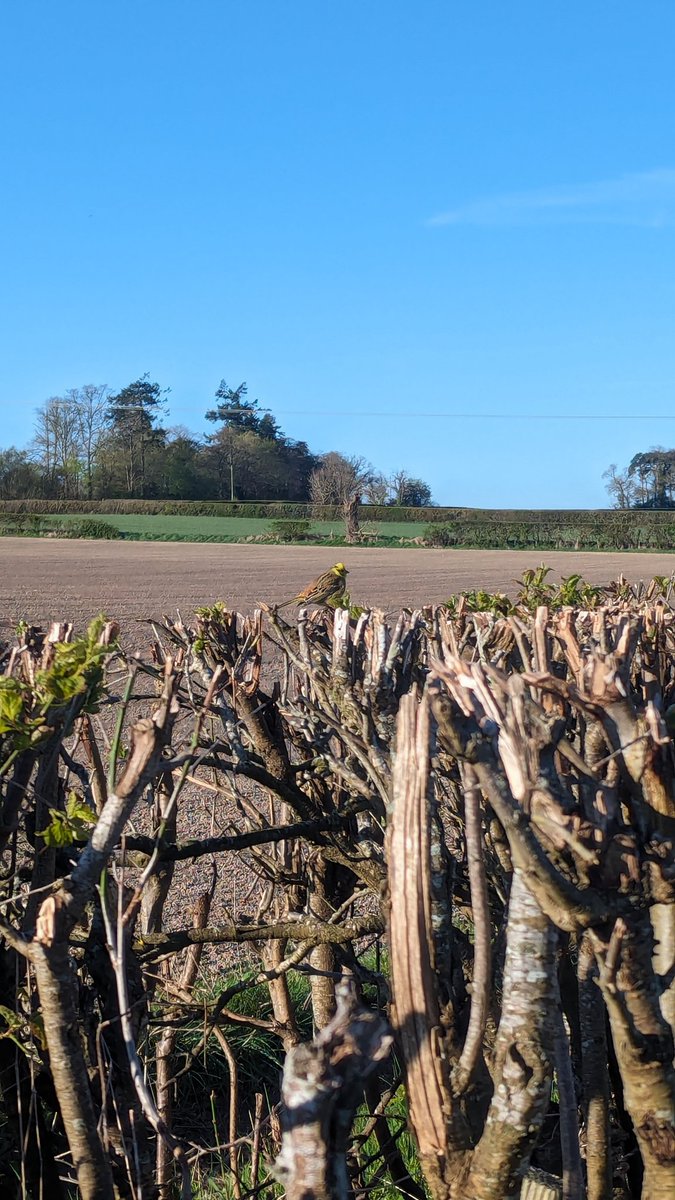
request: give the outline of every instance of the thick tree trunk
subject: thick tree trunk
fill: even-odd
[[[312,1043],[299,1045],[287,1053],[282,1086],[282,1146],[275,1165],[275,1173],[285,1186],[286,1200],[349,1200],[351,1192],[347,1169],[346,1150],[356,1108],[363,1094],[363,1084],[388,1056],[392,1040],[384,1020],[377,1014],[359,1006],[352,982],[345,980],[337,988],[337,1009],[333,1020],[320,1032]]]
[[[675,1193],[675,1080],[673,1035],[661,1012],[659,991],[652,967],[653,940],[647,913],[637,911],[630,927],[618,921],[608,951],[599,950],[600,982],[609,1014],[615,1050],[624,1088],[624,1103],[633,1123],[644,1166],[642,1200],[671,1200]]]
[[[445,1200],[459,1195],[470,1157],[470,1137],[468,1127],[452,1092],[450,1080],[451,1061],[458,1056],[450,1041],[451,1032],[443,1028],[438,996],[434,931],[432,920],[430,726],[428,706],[413,694],[402,699],[397,728],[397,751],[393,775],[393,802],[387,834],[390,903],[389,928],[392,981],[394,995],[393,1020],[405,1067],[410,1123],[415,1136],[425,1180],[434,1200]],[[446,974],[450,965],[444,962],[443,969]]]
[[[335,970],[335,956],[333,948],[330,944],[315,946],[309,957],[310,966],[320,974],[310,976],[314,1028],[318,1031],[330,1023],[335,1013],[335,982],[331,975]],[[318,854],[312,864],[311,871],[312,886],[308,898],[308,914],[322,921],[329,921],[334,910],[326,897],[331,893],[326,884],[335,868],[333,864],[327,863],[323,855]]]
[[[343,503],[343,511],[345,523],[346,540],[350,543],[358,541],[360,533],[359,516],[359,509],[361,498],[359,495],[352,496]]]
[[[70,1149],[81,1200],[114,1200],[112,1171],[97,1132],[97,1119],[89,1086],[87,1071],[80,1039],[76,994],[76,984],[66,942],[35,942],[31,949],[31,960],[34,968],[41,1007],[50,1068]]]
[[[474,1153],[465,1194],[475,1200],[510,1200],[519,1196],[522,1179],[548,1107],[556,1027],[555,953],[557,933],[527,887],[521,871],[516,868],[511,887],[503,984],[503,1006],[495,1048],[494,1093],[483,1134]]]

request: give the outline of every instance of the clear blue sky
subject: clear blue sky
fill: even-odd
[[[675,421],[646,419],[647,414],[672,414],[675,367],[675,4],[670,0],[567,0],[478,0],[130,0],[21,0],[0,11],[1,164],[0,444],[27,442],[33,409],[49,396],[91,381],[120,387],[145,372],[171,390],[171,420],[200,432],[219,379],[249,382],[249,393],[273,409],[285,431],[322,451],[364,452],[380,469],[404,466],[427,479],[442,503],[505,506],[594,506],[606,503],[600,474],[612,460],[624,465],[638,449],[675,444]],[[644,415],[641,420],[577,421],[431,419],[428,413]]]

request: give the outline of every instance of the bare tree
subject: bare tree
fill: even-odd
[[[621,472],[618,469],[616,464],[612,463],[604,473],[602,477],[606,480],[606,489],[613,502],[613,507],[620,509],[627,509],[633,506],[636,496],[636,486],[627,469]]]
[[[390,491],[390,480],[382,473],[376,473],[366,485],[364,489],[364,496],[367,503],[375,505],[385,505],[388,503]]]
[[[422,480],[412,476],[404,469],[399,469],[392,474],[389,481],[393,504],[402,507],[421,507],[431,503],[431,488]]]
[[[357,541],[359,534],[358,509],[364,489],[368,486],[374,477],[373,466],[360,456],[346,457],[337,452],[330,452],[322,457],[321,466],[310,476],[310,496],[314,504],[332,505],[341,506],[345,522],[347,541]]]
[[[93,492],[93,475],[99,449],[108,426],[107,411],[109,390],[107,385],[86,384],[80,388],[69,391],[66,395],[76,405],[78,417],[78,429],[82,466],[87,500],[91,499]]]
[[[72,394],[61,397],[55,396],[48,399],[36,412],[35,434],[31,446],[32,456],[40,468],[46,489],[49,494],[66,498],[77,498],[79,491],[80,465],[80,426],[79,407]]]

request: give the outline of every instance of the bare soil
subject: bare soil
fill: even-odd
[[[123,542],[2,538],[0,542],[0,627],[8,628],[22,618],[37,624],[52,620],[70,620],[79,628],[101,611],[120,621],[124,635],[134,641],[146,641],[138,620],[175,614],[177,607],[187,619],[196,607],[222,600],[230,607],[249,610],[261,599],[269,603],[285,601],[342,555],[349,569],[349,586],[354,602],[388,609],[442,602],[451,593],[480,587],[514,593],[514,582],[524,570],[544,560],[558,576],[579,572],[591,582],[606,583],[622,572],[632,581],[675,571],[675,557],[665,554],[508,551],[340,548],[222,544]]]

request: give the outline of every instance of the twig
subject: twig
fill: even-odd
[[[347,920],[338,925],[333,919],[323,922],[316,920],[281,921],[271,924],[233,924],[201,929],[189,929],[178,931],[141,934],[134,939],[134,950],[148,961],[160,954],[175,953],[191,945],[210,943],[236,943],[290,939],[306,942],[311,946],[326,944],[346,944],[366,934],[383,932],[384,926],[380,917],[373,914]]]
[[[142,872],[124,916],[124,922],[126,926],[132,921],[140,903],[143,889],[156,867],[162,842],[189,769],[191,757],[198,746],[202,727],[220,678],[221,668],[217,667],[213,673],[203,706],[197,717],[190,745],[190,751],[162,813],[162,817],[155,838],[155,846],[147,864]]]
[[[116,924],[111,917],[107,901],[107,872],[103,872],[99,892],[106,933],[108,951],[115,980],[122,1035],[129,1063],[132,1080],[145,1117],[158,1135],[164,1139],[179,1167],[182,1181],[181,1192],[182,1200],[191,1200],[192,1194],[189,1167],[184,1148],[172,1135],[159,1115],[138,1056],[130,1016],[125,961],[125,935],[121,906],[122,886],[118,884],[120,904]]]
[[[253,1125],[253,1134],[251,1156],[251,1184],[253,1189],[257,1188],[258,1182],[261,1136],[263,1099],[263,1093],[255,1093],[255,1109]]]
[[[233,1189],[235,1200],[241,1200],[242,1192],[239,1174],[239,1165],[237,1135],[237,1116],[239,1092],[238,1070],[236,1060],[228,1040],[221,1029],[216,1026],[214,1030],[214,1034],[222,1050],[228,1065],[230,1079],[228,1136],[229,1140],[229,1160],[233,1181]]]
[[[313,839],[320,843],[324,840],[320,835],[327,832],[339,832],[350,818],[344,813],[334,813],[327,816],[279,827],[248,830],[239,833],[222,835],[161,847],[158,856],[159,862],[181,861],[218,853],[237,851],[260,845],[272,844],[283,841]],[[127,851],[151,855],[156,845],[155,839],[147,837],[129,837],[126,841]],[[353,813],[357,810],[352,806],[348,812]]]
[[[113,738],[110,749],[108,773],[107,778],[107,790],[109,794],[115,790],[115,782],[117,770],[117,763],[121,742],[122,731],[134,684],[136,678],[137,670],[133,669],[129,674],[126,686],[117,716]]]

